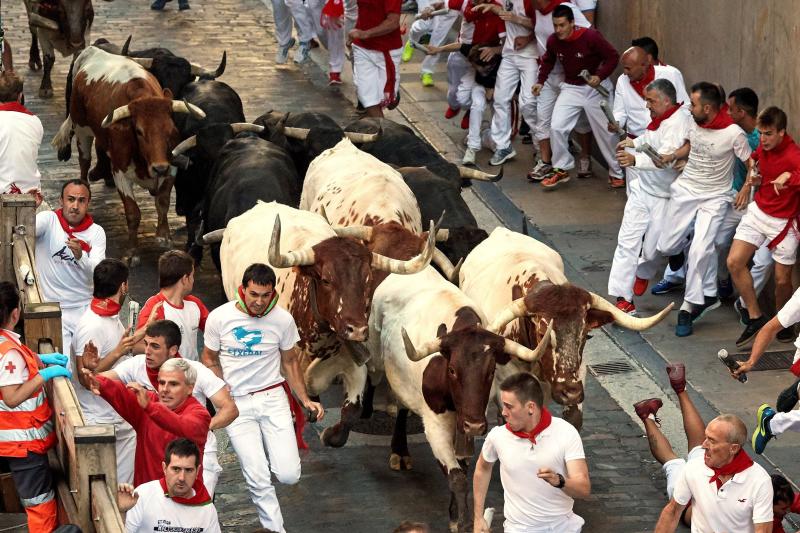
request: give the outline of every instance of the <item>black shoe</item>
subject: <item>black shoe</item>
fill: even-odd
[[[677,322],[675,332],[676,336],[681,337],[686,337],[692,335],[693,331],[692,322],[692,316],[690,312],[685,310],[680,310],[677,317]]]
[[[693,304],[693,309],[691,313],[691,318],[693,323],[698,321],[709,312],[720,307],[721,303],[719,299],[715,297],[707,297],[706,295],[704,304],[700,306]]]
[[[682,268],[685,262],[685,256],[683,252],[669,257],[669,260],[668,260],[670,268],[673,272],[676,272]]]
[[[794,341],[796,337],[794,330],[794,328],[790,327],[789,328],[785,328],[780,331],[776,336],[779,342],[785,343],[789,343]]]
[[[737,347],[743,347],[750,343],[756,336],[760,330],[768,321],[767,317],[763,315],[755,319],[752,319],[745,328],[743,332],[736,342]]]
[[[797,379],[792,385],[781,391],[777,398],[776,405],[776,409],[780,412],[788,412],[794,409],[800,398],[798,392],[798,388],[800,385],[800,379]]]
[[[742,305],[738,299],[734,302],[734,307],[740,318],[740,322],[742,326],[746,326],[750,323],[750,318],[748,310],[744,307]]]

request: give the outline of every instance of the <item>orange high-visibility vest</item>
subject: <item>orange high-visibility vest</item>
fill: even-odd
[[[32,396],[14,408],[9,408],[2,399],[2,394],[0,394],[0,456],[9,457],[26,457],[29,451],[39,454],[45,454],[55,443],[54,425],[52,419],[52,412],[44,392],[44,388],[40,387]],[[15,350],[22,354],[29,373],[29,379],[33,379],[39,374],[38,367],[38,357],[27,347],[18,343],[12,338],[0,332],[0,356],[4,355],[11,350]]]

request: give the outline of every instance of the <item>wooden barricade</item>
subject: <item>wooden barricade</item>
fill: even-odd
[[[48,383],[47,392],[54,415],[58,444],[50,453],[50,462],[56,474],[56,489],[59,506],[59,523],[77,524],[84,532],[124,533],[124,525],[116,501],[116,464],[115,431],[113,425],[86,425],[71,382],[59,376]],[[37,353],[69,352],[69,347],[62,346],[60,305],[56,302],[45,302],[36,279],[35,258],[35,201],[31,195],[0,195],[0,272],[3,280],[16,280],[22,298],[23,331],[25,344]]]

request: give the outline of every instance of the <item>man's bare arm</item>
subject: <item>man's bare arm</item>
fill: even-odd
[[[218,377],[221,379],[224,379],[219,358],[219,351],[214,351],[204,346],[203,352],[201,356],[201,362],[208,368]]]

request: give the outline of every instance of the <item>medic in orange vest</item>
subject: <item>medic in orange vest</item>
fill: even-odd
[[[37,355],[20,342],[20,336],[13,332],[20,316],[20,298],[15,284],[4,281],[0,283],[0,455],[7,459],[19,496],[27,514],[28,528],[31,533],[49,533],[57,528],[57,509],[47,452],[56,442],[51,409],[45,396],[43,384],[56,376],[72,377],[66,366],[68,357],[57,353]],[[43,365],[53,365],[39,369]]]

